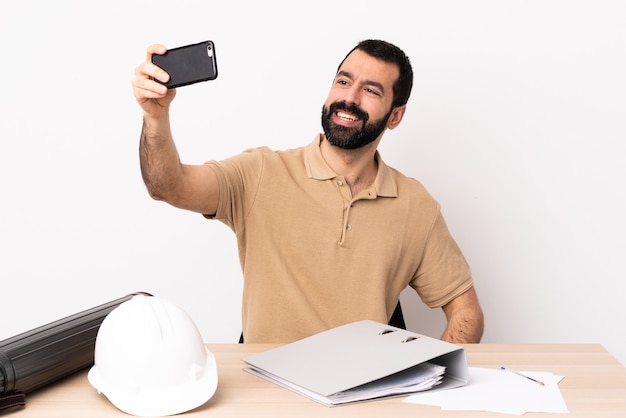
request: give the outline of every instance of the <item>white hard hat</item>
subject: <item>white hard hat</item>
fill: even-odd
[[[102,322],[96,338],[94,364],[87,376],[92,386],[105,395],[117,408],[129,414],[140,416],[166,416],[185,412],[200,406],[210,399],[216,391],[218,378],[215,357],[205,346],[196,325],[184,311],[162,299],[150,296],[135,296],[110,312]]]

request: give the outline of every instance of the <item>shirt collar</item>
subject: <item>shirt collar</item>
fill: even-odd
[[[309,178],[320,180],[328,180],[338,176],[328,165],[325,161],[320,150],[320,142],[325,139],[323,134],[318,134],[313,141],[305,147],[304,156],[306,171]],[[375,157],[378,162],[378,170],[374,184],[375,189],[377,196],[386,197],[397,197],[397,187],[393,176],[392,169],[385,164],[377,150]]]

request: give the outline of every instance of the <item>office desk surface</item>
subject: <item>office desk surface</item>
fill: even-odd
[[[209,344],[208,348],[215,354],[218,364],[219,384],[215,395],[204,405],[180,416],[199,417],[241,417],[246,416],[279,418],[338,417],[380,418],[385,417],[501,417],[506,415],[488,412],[464,411],[443,411],[438,407],[403,403],[401,398],[396,398],[329,408],[243,371],[243,357],[276,347],[272,345],[238,344]],[[626,417],[626,369],[600,345],[586,344],[527,345],[523,344],[477,344],[466,346],[469,366],[496,368],[503,364],[519,370],[546,371],[565,376],[559,385],[570,412],[568,415],[561,414],[529,413],[524,417],[542,416],[595,418],[600,417]],[[129,416],[115,408],[106,398],[89,385],[85,371],[27,395],[26,406],[5,415],[12,418],[41,417],[90,418]]]

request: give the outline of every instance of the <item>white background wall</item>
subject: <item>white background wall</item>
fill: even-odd
[[[142,114],[133,97],[130,83],[134,68],[144,59],[146,45],[157,42],[173,47],[208,39],[215,41],[220,75],[217,81],[180,89],[172,110],[173,129],[183,160],[192,163],[224,158],[251,146],[266,145],[279,149],[307,144],[319,130],[319,113],[339,61],[352,46],[364,38],[382,38],[400,45],[411,57],[416,74],[415,87],[403,125],[385,137],[380,150],[386,162],[421,180],[442,204],[447,221],[472,266],[487,322],[483,342],[599,342],[626,364],[624,329],[626,202],[625,182],[626,96],[626,3],[619,1],[300,1],[42,1],[2,1],[0,33],[0,293],[1,299],[0,338],[5,338],[138,290],[148,291],[179,304],[194,318],[207,342],[236,342],[239,334],[241,280],[233,235],[225,226],[149,199],[140,178],[137,151]],[[411,330],[439,337],[444,323],[441,312],[425,309],[411,292],[402,295]]]

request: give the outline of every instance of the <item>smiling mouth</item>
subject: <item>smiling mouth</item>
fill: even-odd
[[[356,115],[348,113],[343,112],[341,111],[337,111],[336,114],[336,116],[340,119],[344,121],[355,122],[359,120],[359,119]]]

